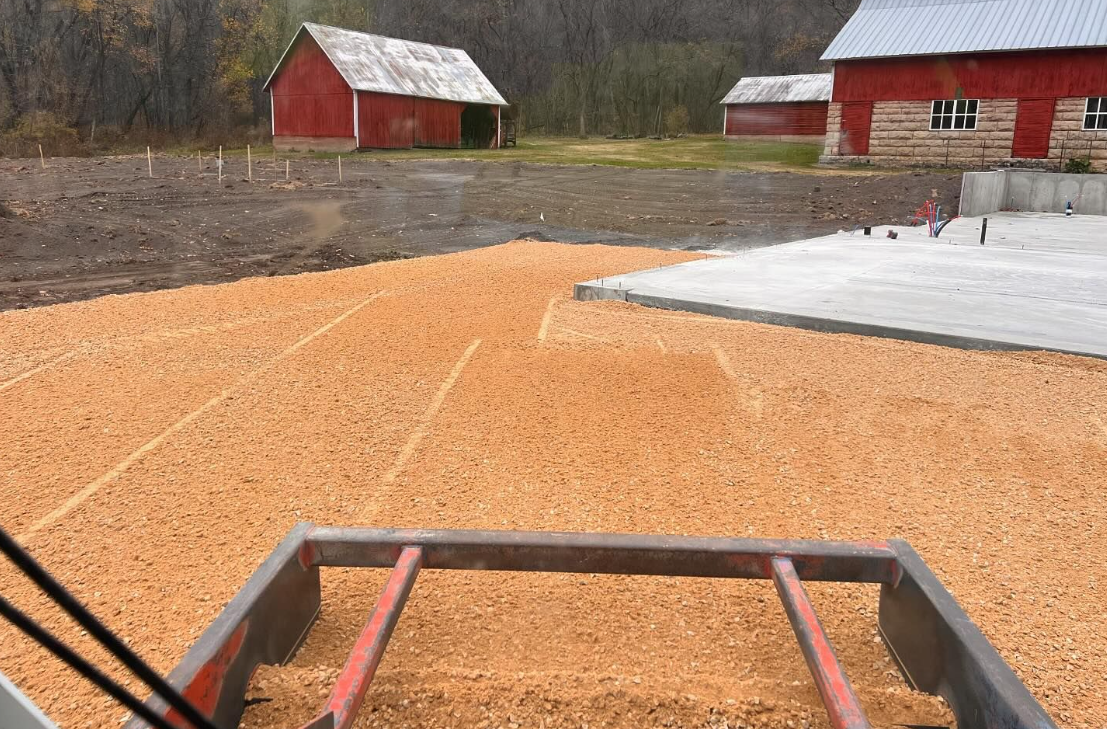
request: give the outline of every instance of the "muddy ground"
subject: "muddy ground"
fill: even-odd
[[[960,175],[923,173],[737,173],[448,161],[388,162],[360,156],[343,160],[343,183],[338,181],[337,160],[292,160],[289,185],[284,183],[285,160],[255,160],[254,183],[248,182],[245,158],[227,158],[221,182],[213,159],[154,158],[154,180],[148,177],[146,158],[52,159],[43,170],[37,160],[0,160],[0,229],[0,309],[21,308],[119,293],[230,281],[249,276],[277,275],[332,269],[392,259],[453,252],[525,238],[698,250],[733,249],[782,243],[866,224],[905,222],[924,200],[935,197],[954,210],[960,191]]]

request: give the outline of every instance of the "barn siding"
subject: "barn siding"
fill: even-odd
[[[466,105],[456,102],[419,98],[414,100],[414,146],[420,147],[455,148],[460,147],[461,137],[461,115]]]
[[[353,92],[314,40],[308,35],[299,41],[270,87],[273,104],[273,136],[347,138],[353,138]]]
[[[358,92],[359,122],[359,145],[363,148],[394,149],[404,149],[413,147],[415,138],[413,112],[415,99],[410,97],[369,92]]]
[[[892,58],[839,61],[835,66],[833,102],[934,100],[956,98],[959,92],[965,98],[995,99],[1002,98],[1053,98],[1107,95],[1107,49],[1044,51],[930,57]]]
[[[826,133],[828,108],[828,102],[798,102],[792,103],[757,104],[735,104],[727,106],[726,135],[822,136]]]
[[[850,102],[842,104],[841,112],[841,141],[842,153],[848,155],[868,155],[870,146],[872,118],[874,105],[870,102]]]

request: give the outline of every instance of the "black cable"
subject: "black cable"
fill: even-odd
[[[158,714],[119,684],[101,672],[29,617],[10,604],[7,600],[0,596],[0,614],[28,636],[52,653],[110,696],[157,729],[179,729],[166,719]]]
[[[0,526],[0,549],[17,567],[76,621],[105,648],[174,709],[196,729],[219,729],[204,716],[102,623],[54,578]]]

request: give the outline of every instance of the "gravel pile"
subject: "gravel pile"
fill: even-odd
[[[1107,466],[1107,364],[1059,355],[978,353],[568,300],[573,282],[691,259],[691,254],[627,248],[518,243],[478,251],[323,273],[134,295],[0,314],[0,521],[159,670],[169,670],[296,522],[404,527],[600,531],[836,539],[908,538],[1059,724],[1070,728],[1107,725],[1103,596],[1107,559],[1102,488]],[[770,583],[591,576],[424,572],[420,577],[365,706],[359,726],[680,726],[825,727],[826,718]],[[316,629],[291,665],[257,672],[244,726],[297,727],[318,709],[383,584],[384,572],[324,571],[324,611]],[[814,585],[811,596],[874,724],[948,725],[951,716],[940,701],[908,692],[875,635],[877,591],[869,587]],[[0,667],[64,728],[117,726],[123,713],[6,627],[0,628]],[[0,592],[86,651],[90,641],[5,566],[0,569]]]

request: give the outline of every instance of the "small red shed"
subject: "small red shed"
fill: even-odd
[[[749,77],[741,79],[722,102],[727,107],[724,122],[724,136],[729,138],[754,137],[771,137],[786,140],[794,138],[798,141],[820,140],[825,134],[832,83],[831,74],[806,74],[798,75],[763,77]]]
[[[285,150],[348,151],[363,148],[461,147],[498,148],[500,111],[507,103],[465,51],[304,22],[264,86],[271,99],[272,131],[276,148]]]

